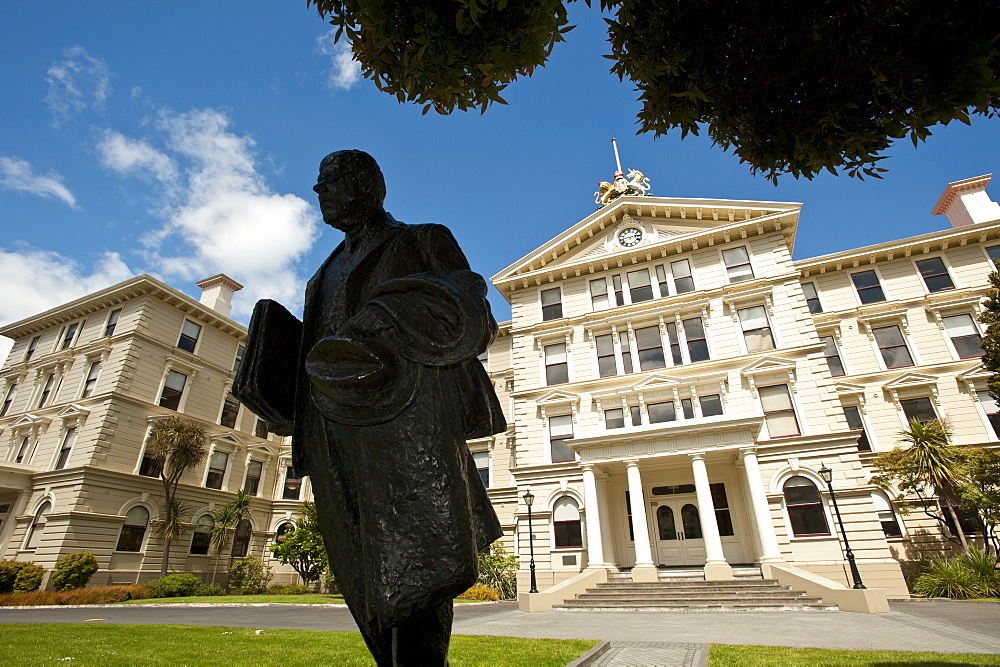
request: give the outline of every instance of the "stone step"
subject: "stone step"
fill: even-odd
[[[742,582],[733,580],[689,582],[685,581],[671,582],[662,581],[656,582],[611,582],[596,584],[600,588],[622,587],[627,588],[675,589],[688,588],[695,589],[707,587],[729,587],[743,590],[749,587],[769,587],[780,586],[776,580],[761,580]]]
[[[723,591],[706,591],[675,593],[667,592],[639,592],[635,591],[627,592],[589,592],[578,595],[576,599],[599,600],[604,599],[608,600],[621,599],[725,599],[738,600],[748,598],[794,599],[804,597],[805,593],[782,590],[780,591],[751,591],[745,592]]]
[[[558,605],[553,607],[553,611],[640,613],[671,613],[754,612],[828,612],[840,611],[835,605],[817,604],[792,604],[759,604],[755,605],[717,604],[696,605],[680,604],[662,604],[655,606],[638,606],[625,604],[616,606],[578,606]]]

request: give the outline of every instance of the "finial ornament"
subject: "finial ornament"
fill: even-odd
[[[613,182],[599,181],[599,190],[594,193],[596,205],[605,206],[624,194],[633,194],[641,196],[645,196],[650,188],[650,181],[642,172],[633,169],[628,171],[627,177],[623,172],[615,138],[611,138],[616,162],[616,169]]]

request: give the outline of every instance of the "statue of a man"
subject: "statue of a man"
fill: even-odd
[[[345,150],[324,157],[315,187],[324,221],[346,236],[307,285],[302,326],[284,311],[285,320],[272,318],[259,303],[250,328],[247,360],[235,384],[238,396],[268,422],[272,432],[292,435],[294,469],[310,478],[332,570],[370,650],[379,665],[446,665],[454,599],[477,580],[477,554],[502,534],[465,440],[502,432],[507,426],[488,376],[477,359],[498,331],[487,301],[485,280],[473,272],[450,232],[441,225],[407,225],[396,221],[384,210],[385,182],[376,161],[363,151]],[[293,355],[280,350],[294,346]]]

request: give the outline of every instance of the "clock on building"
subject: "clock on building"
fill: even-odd
[[[617,234],[617,241],[622,247],[629,248],[636,246],[643,240],[643,231],[640,227],[630,226],[622,229]]]

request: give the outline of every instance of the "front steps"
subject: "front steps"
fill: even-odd
[[[759,568],[743,568],[733,567],[734,579],[722,581],[705,581],[702,570],[660,570],[658,582],[637,583],[632,581],[628,572],[611,572],[608,581],[553,608],[554,610],[652,612],[709,612],[838,611],[837,606],[825,604],[818,598],[809,597],[803,592],[792,591],[773,580],[763,580]]]

